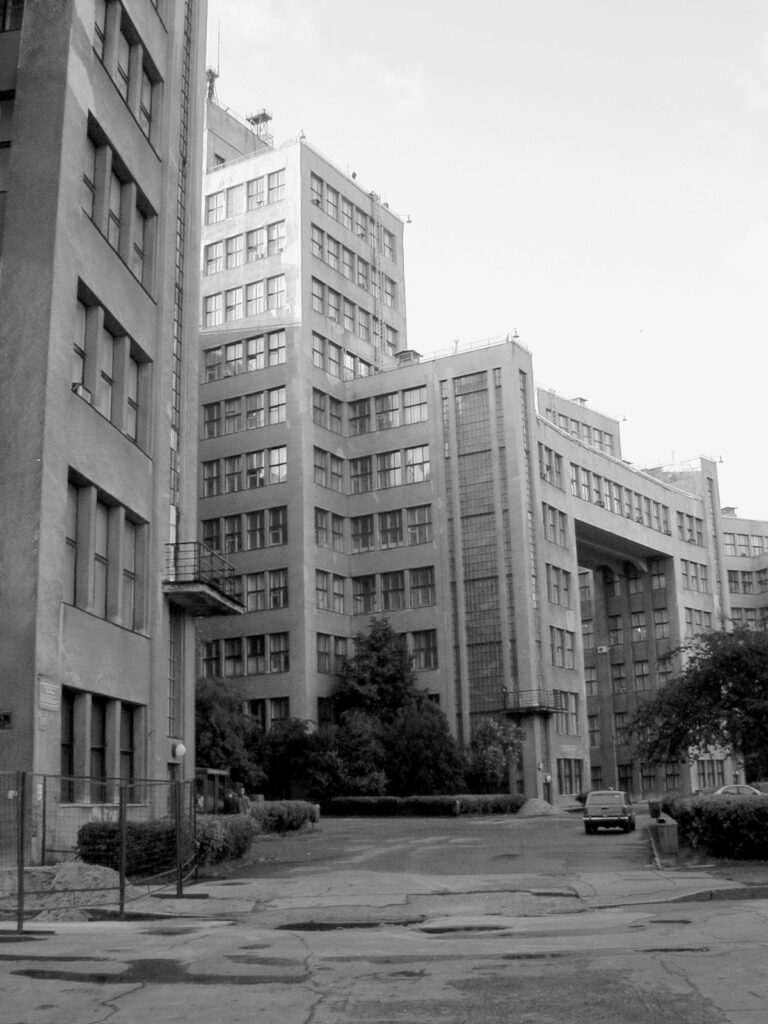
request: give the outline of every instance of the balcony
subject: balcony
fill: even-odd
[[[553,713],[557,710],[555,703],[553,692],[541,689],[531,690],[510,690],[507,695],[507,713],[514,716],[538,715],[548,715]]]
[[[163,588],[171,603],[196,617],[243,613],[244,608],[235,595],[235,572],[231,564],[200,542],[185,542],[166,545],[166,559]]]

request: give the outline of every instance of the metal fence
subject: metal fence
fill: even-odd
[[[139,780],[95,780],[87,778],[18,773],[0,773],[0,919],[15,918],[20,932],[25,920],[43,913],[56,914],[73,907],[123,916],[129,901],[169,887],[180,897],[186,880],[194,873],[196,865],[195,821],[196,807],[194,783]]]

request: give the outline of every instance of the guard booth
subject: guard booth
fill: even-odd
[[[225,810],[225,800],[227,791],[229,787],[229,771],[206,768],[197,768],[195,775],[197,806],[199,813],[214,814],[223,814]]]

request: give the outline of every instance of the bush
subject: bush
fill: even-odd
[[[210,865],[241,858],[248,850],[254,837],[259,831],[258,824],[247,814],[214,815],[198,814],[196,820],[197,856],[199,865]]]
[[[677,822],[680,842],[694,849],[701,849],[714,856],[736,859],[768,859],[768,799],[752,797],[737,797],[695,796],[664,801],[663,809]]]
[[[505,814],[516,813],[525,801],[526,797],[514,794],[469,795],[468,794],[442,796],[378,797],[334,797],[327,803],[327,813],[337,816],[447,816],[474,814]]]
[[[128,822],[126,826],[126,871],[127,875],[148,874],[170,869],[176,862],[175,826],[173,822],[165,821],[150,822]],[[120,831],[118,822],[88,822],[78,830],[77,845],[78,856],[85,862],[120,871]]]
[[[274,832],[283,833],[298,829],[308,822],[317,821],[316,805],[303,801],[266,801],[251,805],[250,817],[260,826],[263,832]]]

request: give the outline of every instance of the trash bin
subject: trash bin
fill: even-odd
[[[661,804],[660,800],[654,799],[648,800],[649,813],[651,817],[655,819],[659,819],[661,815]]]

